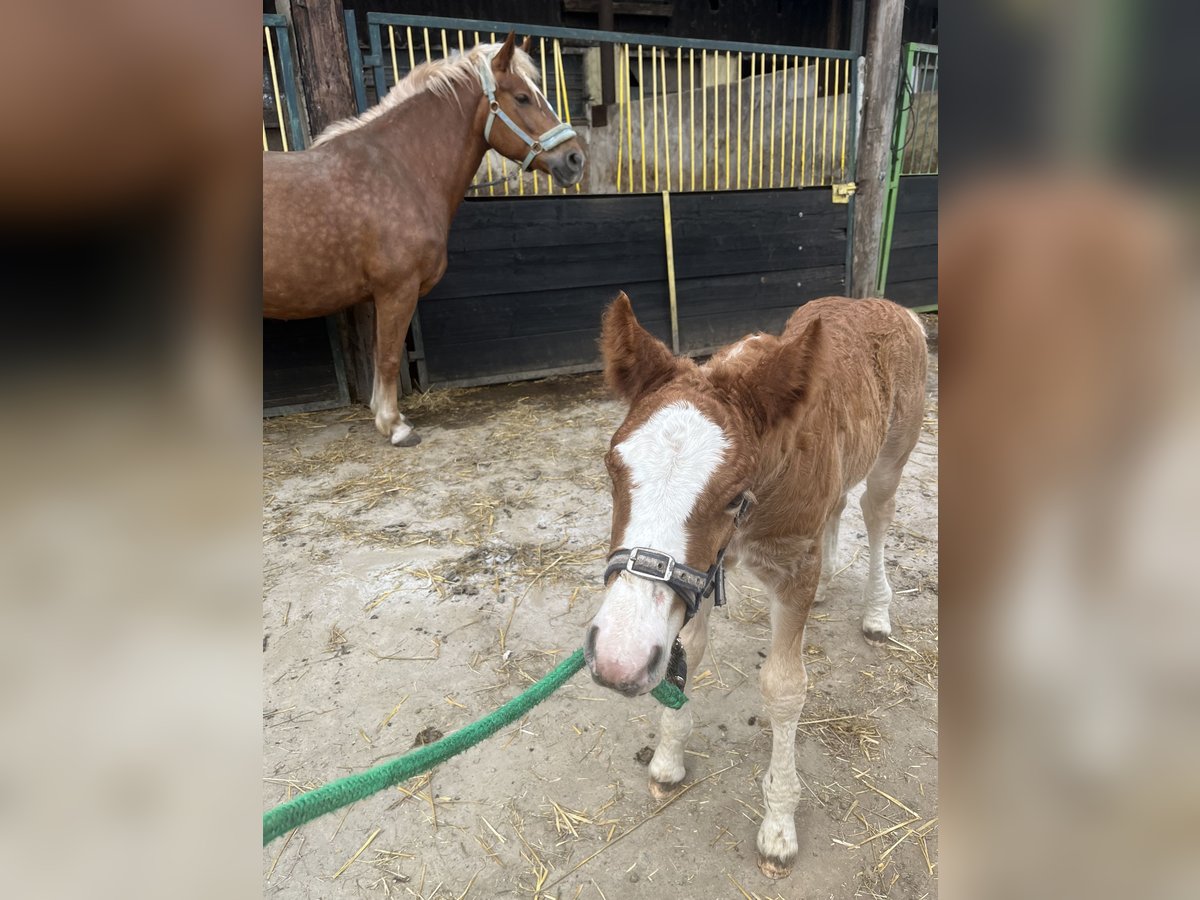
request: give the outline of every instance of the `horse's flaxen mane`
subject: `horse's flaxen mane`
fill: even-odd
[[[472,83],[479,87],[479,66],[482,59],[491,57],[503,46],[498,43],[477,45],[464,53],[456,53],[443,59],[436,59],[420,64],[394,86],[380,102],[360,115],[335,122],[326,128],[312,143],[315,147],[347,132],[357,129],[392,110],[414,95],[428,90],[448,100],[454,97],[457,89]],[[536,87],[539,71],[528,54],[514,47],[513,60],[516,74],[524,77],[533,91],[540,93]]]

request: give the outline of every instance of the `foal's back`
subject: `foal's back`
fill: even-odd
[[[835,454],[843,489],[863,480],[880,456],[902,454],[905,460],[917,438],[923,417],[927,357],[925,333],[916,315],[888,300],[829,297],[807,303],[791,316],[781,337],[786,340],[800,334],[814,318],[821,318],[823,343],[821,388],[814,395],[815,402],[798,426],[831,444],[823,448],[826,454]]]

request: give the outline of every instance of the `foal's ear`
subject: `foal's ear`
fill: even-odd
[[[531,36],[527,35],[523,41],[520,48],[524,53],[529,54],[532,49],[532,40]]]
[[[513,53],[515,46],[515,32],[510,31],[505,41],[495,55],[492,62],[493,70],[497,73],[503,73],[511,70],[512,64]]]
[[[810,402],[815,392],[821,389],[822,360],[824,342],[821,318],[816,318],[799,334],[780,343],[776,350],[766,355],[746,383],[749,403],[758,413],[763,428],[770,428]]]
[[[681,362],[675,358],[665,344],[646,331],[636,319],[629,298],[622,291],[604,313],[601,338],[606,382],[610,390],[625,401],[631,403],[639,396],[669,380],[680,371]]]

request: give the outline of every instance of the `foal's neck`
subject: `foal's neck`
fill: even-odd
[[[378,120],[377,125],[384,138],[380,143],[422,195],[425,201],[444,213],[447,223],[453,217],[480,165],[487,148],[482,136],[481,88],[477,82],[455,88],[456,99],[449,99],[429,91],[415,94]]]

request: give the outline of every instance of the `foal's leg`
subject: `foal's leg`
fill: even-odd
[[[685,778],[684,747],[693,727],[691,701],[679,709],[664,708],[661,718],[661,737],[649,767],[650,780],[649,786],[652,796],[659,800],[667,799],[678,788]],[[706,650],[708,638],[708,621],[709,605],[704,604],[696,615],[681,631],[679,637],[684,650],[689,672],[696,672]]]
[[[405,337],[417,300],[416,285],[406,285],[398,289],[375,294],[376,339],[375,344],[375,372],[371,405],[377,429],[395,446],[416,446],[422,439],[398,409],[398,378],[403,355]]]
[[[868,534],[869,548],[868,578],[864,586],[862,632],[868,640],[882,642],[887,640],[891,632],[889,609],[893,593],[884,568],[884,546],[886,534],[893,520],[895,511],[895,494],[907,456],[907,452],[900,461],[880,459],[870,473],[860,503]]]
[[[841,517],[847,501],[847,496],[842,494],[825,525],[822,546],[822,569],[814,603],[819,603],[824,601],[828,584],[837,569],[837,557]]]
[[[760,869],[769,877],[778,878],[788,875],[798,851],[794,814],[800,798],[800,783],[795,764],[795,733],[806,697],[807,681],[803,652],[804,629],[821,571],[819,551],[814,547],[803,554],[791,576],[778,582],[772,604],[772,645],[760,679],[765,708],[770,717],[772,730],[772,754],[769,768],[763,779],[764,817],[757,836]]]

